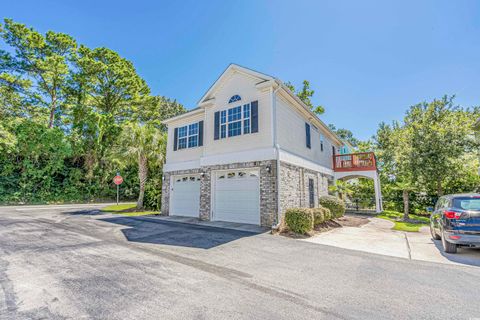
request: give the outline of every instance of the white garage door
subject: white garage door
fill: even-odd
[[[171,194],[170,211],[170,215],[183,216],[195,217],[199,218],[200,194],[200,177],[197,175],[190,175],[186,176],[174,176],[173,179]]]
[[[256,168],[251,170],[225,171],[215,172],[214,201],[213,220],[255,224],[260,225],[260,205],[259,182],[259,172]]]

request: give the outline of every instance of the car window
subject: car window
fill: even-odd
[[[457,198],[453,199],[453,207],[456,208],[465,210],[469,210],[480,211],[480,198]]]

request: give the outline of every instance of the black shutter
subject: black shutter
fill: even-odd
[[[178,135],[178,128],[175,128],[174,131],[174,151],[178,150],[177,149]]]
[[[251,133],[255,133],[258,132],[258,101],[255,101],[251,102]]]
[[[314,180],[310,178],[309,181],[309,202],[310,208],[313,208],[314,206]]]
[[[310,149],[311,147],[310,129],[310,125],[307,123],[305,123],[306,137],[306,147]]]
[[[214,115],[214,140],[218,140],[219,138],[220,120],[220,113],[218,110]]]
[[[200,121],[199,124],[198,141],[198,146],[203,146],[203,133],[204,121]]]

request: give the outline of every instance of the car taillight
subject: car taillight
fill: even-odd
[[[444,214],[447,219],[458,219],[460,218],[462,214],[461,212],[449,211],[444,211]]]

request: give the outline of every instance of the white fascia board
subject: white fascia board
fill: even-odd
[[[169,163],[165,163],[163,167],[163,172],[167,172],[185,170],[197,169],[200,168],[200,160],[193,160],[193,161],[173,162]]]
[[[332,176],[334,175],[334,171],[331,169],[323,166],[319,164],[300,156],[281,149],[279,151],[279,157],[281,162],[285,162],[293,165],[305,168],[322,173]]]
[[[200,166],[207,166],[223,164],[227,164],[243,162],[249,162],[256,161],[271,160],[275,159],[275,150],[272,146],[268,148],[256,149],[252,150],[237,152],[225,153],[203,157],[200,160]]]

